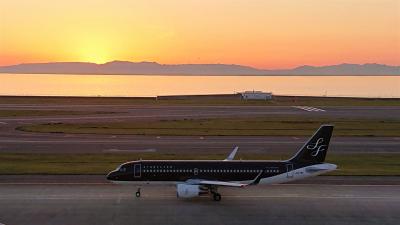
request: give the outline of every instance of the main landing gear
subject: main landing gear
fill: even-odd
[[[211,186],[210,188],[210,192],[212,195],[214,201],[221,201],[221,194],[219,194],[217,190],[217,186]]]
[[[213,193],[213,200],[216,201],[221,201],[221,195],[218,193]]]
[[[141,195],[140,188],[138,188],[136,193],[135,194],[135,195],[138,199]]]

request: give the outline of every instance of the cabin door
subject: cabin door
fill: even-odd
[[[293,168],[293,164],[287,164],[287,178],[293,178],[294,173]]]
[[[134,177],[137,178],[141,177],[141,164],[134,164]]]

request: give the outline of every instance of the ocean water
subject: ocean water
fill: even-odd
[[[210,94],[228,94],[245,91],[254,90],[270,92],[277,95],[331,96],[374,97],[400,97],[400,76],[199,76],[143,75],[73,75],[51,74],[0,74],[0,95],[16,95],[55,96],[133,96],[142,97],[164,95]]]

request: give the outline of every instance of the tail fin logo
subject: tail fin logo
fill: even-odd
[[[305,147],[310,150],[314,150],[311,152],[311,156],[315,157],[321,152],[326,151],[327,147],[327,145],[324,145],[323,142],[324,142],[324,138],[319,138],[315,143],[311,143]]]

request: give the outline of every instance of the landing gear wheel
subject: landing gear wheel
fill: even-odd
[[[216,201],[221,201],[221,195],[218,193],[214,193],[213,196],[213,200]]]
[[[140,188],[138,188],[137,193],[136,191],[135,195],[138,199],[141,195]]]

